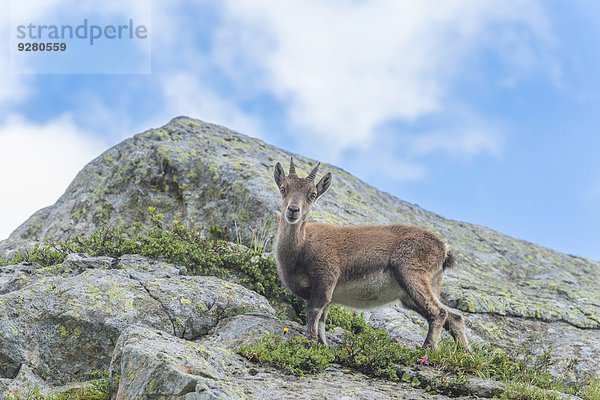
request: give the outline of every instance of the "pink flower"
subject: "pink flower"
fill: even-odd
[[[421,367],[424,365],[428,365],[429,363],[428,359],[428,355],[426,353],[422,358],[418,358],[417,361]]]

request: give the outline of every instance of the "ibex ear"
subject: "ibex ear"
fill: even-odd
[[[332,176],[331,172],[328,172],[327,174],[322,177],[316,185],[317,191],[317,197],[319,197],[330,187],[332,180]]]
[[[277,163],[274,170],[274,177],[275,181],[279,188],[282,184],[286,177],[285,173],[282,166],[278,161]]]

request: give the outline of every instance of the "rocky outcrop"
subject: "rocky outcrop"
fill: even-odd
[[[273,212],[279,208],[279,197],[272,178],[273,165],[277,160],[285,162],[293,155],[300,169],[307,170],[316,162],[282,150],[219,126],[180,116],[163,127],[146,131],[113,147],[87,165],[77,176],[57,203],[36,213],[0,245],[0,255],[45,239],[57,240],[93,231],[101,221],[120,221],[125,227],[148,218],[147,208],[153,206],[164,215],[167,223],[177,220],[188,226],[227,226],[232,238],[239,236],[248,244],[253,238],[272,235],[274,224]],[[457,259],[458,268],[451,270],[445,283],[444,300],[450,305],[464,311],[552,322],[561,322],[584,329],[600,329],[600,291],[597,286],[600,276],[600,263],[567,255],[503,235],[480,226],[448,220],[375,189],[342,170],[330,165],[323,165],[321,169],[332,171],[334,181],[329,192],[320,199],[312,216],[314,220],[340,224],[384,223],[399,222],[419,225],[436,233],[453,246]]]
[[[444,396],[435,396],[406,384],[368,378],[359,373],[332,366],[319,375],[300,378],[282,374],[277,369],[259,367],[235,352],[239,346],[252,344],[269,334],[302,335],[305,328],[296,323],[278,318],[265,298],[245,288],[216,278],[183,276],[181,267],[135,255],[112,258],[72,254],[62,264],[44,268],[34,265],[19,264],[0,269],[1,281],[13,283],[4,286],[0,299],[0,396],[11,393],[26,398],[37,390],[42,394],[55,394],[87,385],[95,372],[109,370],[112,399],[245,399],[271,399],[358,398],[373,399],[448,398]],[[327,334],[332,343],[340,342],[339,328]]]
[[[232,315],[250,313],[273,315],[274,311],[265,298],[241,286],[212,277],[182,276],[179,267],[137,256],[126,256],[116,259],[105,257],[87,258],[73,253],[63,264],[47,268],[23,264],[0,269],[0,276],[14,283],[21,274],[27,274],[26,280],[0,296],[0,376],[14,379],[25,364],[34,374],[53,384],[64,384],[72,381],[89,379],[95,372],[108,369],[115,344],[122,331],[130,325],[146,326],[173,336],[192,340],[207,334],[222,319]]]
[[[108,367],[113,349],[125,327],[137,325],[181,339],[204,340],[233,314],[248,311],[272,314],[267,303],[251,305],[257,296],[225,285],[233,285],[213,278],[183,277],[178,266],[133,257],[89,259],[72,255],[63,265],[43,268],[33,265],[8,266],[0,269],[0,376],[13,380],[23,364],[44,379],[57,384],[72,378],[85,379],[89,370]],[[227,226],[232,238],[240,237],[245,244],[273,234],[274,225],[273,212],[279,208],[279,197],[271,176],[275,161],[287,162],[292,154],[225,128],[181,116],[163,127],[143,132],[106,151],[83,169],[55,204],[36,213],[0,245],[0,255],[6,255],[45,239],[62,240],[76,234],[88,234],[103,220],[128,226],[148,219],[148,206],[165,215],[166,224],[178,220],[188,226]],[[600,263],[564,254],[509,237],[480,226],[448,220],[375,189],[335,166],[322,165],[321,170],[334,173],[331,190],[317,202],[312,219],[337,224],[352,224],[400,222],[419,225],[436,233],[453,246],[458,265],[446,274],[441,300],[464,313],[471,340],[492,343],[508,348],[527,346],[541,352],[550,346],[565,362],[577,357],[576,373],[597,372],[600,359]],[[365,314],[371,324],[410,344],[422,342],[424,321],[411,312],[391,307]],[[294,154],[298,169],[308,171],[315,161]],[[218,294],[232,290],[238,294],[238,302],[222,301]],[[222,331],[222,340],[239,341],[236,335]],[[86,358],[85,353],[103,354],[103,358]],[[83,355],[81,360],[65,363],[76,354]],[[68,364],[58,377],[53,369]],[[244,329],[237,319],[228,326]],[[91,339],[84,343],[76,339],[83,335]]]

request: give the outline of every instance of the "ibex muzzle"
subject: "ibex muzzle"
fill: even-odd
[[[316,200],[327,191],[333,179],[329,171],[315,184],[315,180],[319,167],[318,163],[306,178],[298,178],[292,158],[287,177],[280,163],[275,165],[274,178],[282,196],[281,216],[276,238],[274,250],[279,276],[285,286],[298,296],[307,300],[306,316],[308,328],[307,336],[326,344],[325,325],[329,303],[336,303],[358,308],[372,308],[399,300],[406,307],[416,311],[428,320],[429,328],[423,347],[436,347],[443,326],[465,349],[469,349],[463,317],[445,307],[439,300],[443,271],[453,265],[454,260],[450,248],[433,234],[419,227],[396,224],[381,226],[364,226],[342,227],[320,223],[308,223],[308,216]]]

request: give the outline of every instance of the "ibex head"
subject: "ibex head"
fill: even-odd
[[[301,221],[306,221],[314,203],[329,187],[331,183],[331,173],[329,172],[324,176],[315,184],[315,179],[320,163],[318,163],[309,175],[305,178],[301,178],[296,175],[295,166],[291,158],[289,172],[287,177],[282,166],[279,162],[276,164],[274,172],[274,179],[279,188],[282,198],[282,215],[289,224],[295,224]]]

